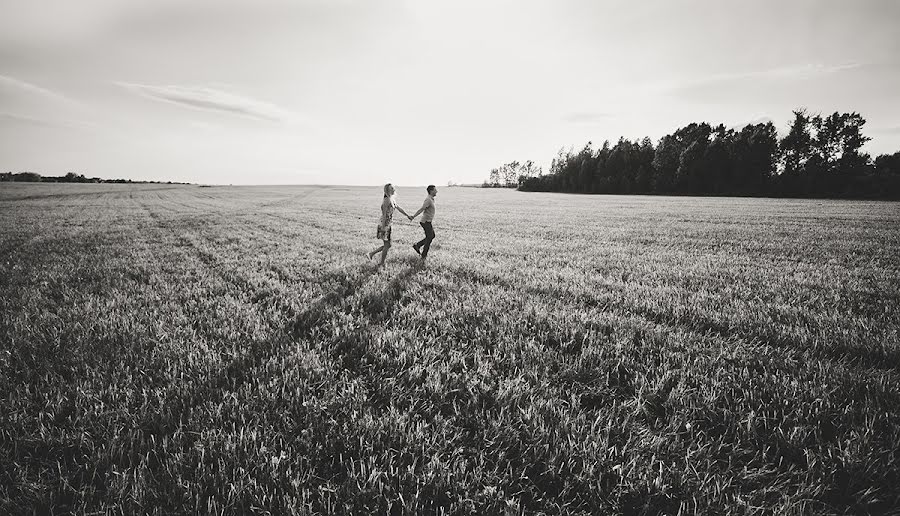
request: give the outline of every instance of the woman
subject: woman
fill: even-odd
[[[395,209],[401,212],[404,216],[410,217],[396,202],[394,196],[395,190],[392,184],[389,183],[384,185],[384,195],[381,207],[381,218],[377,228],[376,237],[383,241],[383,245],[367,254],[369,261],[374,256],[380,252],[382,257],[379,265],[383,265],[391,245],[391,227],[393,215]]]

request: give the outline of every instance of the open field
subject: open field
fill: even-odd
[[[410,247],[422,230],[396,215],[394,247],[382,271],[362,255],[374,247],[380,187],[238,187],[0,184],[0,513],[43,512],[506,513],[899,513],[900,493],[900,204],[872,202],[598,196],[520,193],[504,190],[442,188],[437,199],[436,240],[425,268]],[[401,207],[417,210],[425,189],[399,189]]]

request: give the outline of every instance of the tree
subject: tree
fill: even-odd
[[[822,165],[824,171],[830,174],[852,174],[862,172],[856,168],[862,156],[858,151],[870,138],[862,135],[861,130],[866,121],[857,113],[843,113],[835,112],[827,117],[816,116],[811,120],[816,133],[813,139],[813,146],[818,156],[818,160]]]
[[[518,172],[518,179],[517,184],[520,185],[522,184],[530,178],[542,175],[542,171],[540,167],[536,167],[532,160],[528,160],[521,166]]]
[[[521,166],[517,160],[501,166],[501,177],[503,186],[510,187],[517,186],[518,169]]]
[[[733,146],[734,177],[731,182],[736,193],[748,195],[758,195],[766,193],[770,188],[771,181],[776,172],[778,156],[778,141],[776,128],[769,122],[765,124],[749,124],[736,134]]]
[[[493,168],[490,172],[488,183],[491,186],[495,187],[500,186],[501,179],[500,170],[497,168]]]
[[[713,129],[712,138],[707,148],[704,160],[706,166],[709,170],[709,185],[708,192],[718,194],[734,192],[733,180],[734,162],[733,155],[735,135],[733,130],[727,129],[722,123]]]
[[[32,172],[21,172],[19,173],[8,173],[4,175],[3,181],[18,182],[42,182],[42,177],[40,174]]]
[[[676,151],[678,151],[678,163],[674,177],[674,186],[676,191],[687,193],[699,193],[704,192],[709,181],[710,171],[703,161],[709,143],[709,139],[712,129],[709,124],[704,122],[699,124],[693,123],[677,130],[672,135]]]
[[[836,195],[848,189],[853,190],[848,178],[861,176],[870,173],[870,155],[860,152],[861,147],[870,139],[861,133],[866,120],[858,113],[835,113],[823,118],[820,114],[810,115],[801,109],[794,112],[795,118],[788,135],[781,140],[779,147],[783,169],[781,181],[782,192],[797,195]]]
[[[805,109],[794,110],[794,119],[791,124],[788,134],[782,139],[779,145],[779,152],[782,165],[782,173],[792,175],[802,173],[803,169],[813,154],[813,138],[811,132],[811,119]]]
[[[655,172],[653,176],[652,184],[654,191],[661,193],[671,193],[674,189],[675,177],[679,164],[679,159],[681,154],[681,150],[678,140],[672,135],[666,135],[660,139],[654,154],[653,165]]]
[[[637,146],[633,143],[622,136],[610,151],[606,161],[608,172],[608,186],[607,191],[610,193],[632,193],[635,185],[635,177],[637,170],[636,165],[637,161]]]
[[[875,175],[880,176],[900,175],[900,151],[893,154],[882,154],[875,158],[874,162],[873,171]]]

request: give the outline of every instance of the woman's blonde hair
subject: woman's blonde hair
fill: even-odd
[[[391,195],[388,190],[392,187],[392,183],[388,183],[384,185],[384,196],[387,197],[391,196]]]

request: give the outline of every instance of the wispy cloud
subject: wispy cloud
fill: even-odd
[[[10,122],[35,126],[56,128],[61,127],[70,127],[59,122],[31,116],[7,112],[0,112],[0,123],[5,122]]]
[[[0,120],[4,120],[14,122],[46,127],[70,129],[97,129],[101,128],[98,124],[81,120],[35,116],[14,112],[2,111],[0,114]]]
[[[762,70],[734,73],[715,74],[700,79],[696,82],[704,83],[719,82],[759,78],[790,79],[804,79],[811,78],[843,72],[859,68],[864,65],[860,63],[847,63],[843,64],[832,65],[820,64],[806,64],[780,67]]]
[[[151,99],[175,104],[189,108],[229,113],[265,121],[286,122],[294,118],[291,113],[273,104],[215,89],[199,86],[158,86],[121,82],[115,83],[131,91]]]
[[[808,64],[775,68],[761,71],[738,74],[731,76],[725,76],[725,80],[758,77],[789,78],[810,78],[853,70],[864,66],[860,63],[847,63],[843,64],[832,65],[820,64]]]
[[[0,125],[11,125],[61,129],[95,129],[96,125],[83,120],[92,118],[90,109],[85,105],[62,94],[19,78],[0,74]]]
[[[4,126],[13,126],[37,128],[82,132],[90,131],[96,134],[101,133],[108,137],[119,139],[127,137],[120,131],[108,131],[106,127],[97,123],[71,118],[65,118],[51,115],[45,116],[25,114],[20,112],[0,111],[0,129]]]
[[[25,93],[33,98],[36,97],[57,102],[71,108],[82,108],[81,104],[61,94],[18,78],[0,74],[0,100],[8,95],[3,94],[3,90],[14,91],[20,93]]]
[[[663,90],[671,91],[677,94],[700,94],[737,84],[754,84],[760,81],[769,82],[796,81],[820,78],[861,68],[865,65],[861,63],[846,63],[842,64],[807,64],[787,66],[768,69],[742,72],[733,72],[708,75],[694,79],[678,81],[670,81],[657,85]]]
[[[568,114],[563,117],[563,120],[569,123],[591,125],[601,123],[615,117],[611,113],[601,112],[574,112]]]

